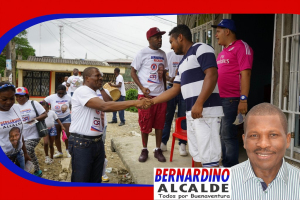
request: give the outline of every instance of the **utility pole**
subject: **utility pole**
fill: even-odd
[[[39,31],[40,38],[39,49],[39,56],[42,56],[41,51],[41,41],[42,37],[41,30],[42,24],[40,24]]]
[[[64,28],[63,25],[59,25],[60,31],[60,58],[63,58],[64,57],[63,53],[64,55],[64,50],[63,47],[64,49],[63,40],[63,32]]]
[[[11,45],[11,41],[9,41],[6,47],[6,58],[7,62],[11,62]],[[5,72],[4,75],[5,77],[9,77],[12,72],[11,73],[11,69],[9,69],[5,68]],[[8,61],[9,59],[10,61]]]

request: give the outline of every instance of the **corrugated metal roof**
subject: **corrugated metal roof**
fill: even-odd
[[[131,59],[120,59],[122,58],[118,59],[110,60],[105,60],[105,62],[110,63],[130,63],[128,64],[132,63],[133,60]]]
[[[27,60],[27,61],[38,62],[54,63],[67,64],[83,65],[98,66],[106,66],[106,64],[100,61],[91,61],[87,60],[73,59],[66,59],[54,57],[48,56],[39,57],[35,56],[29,56]]]

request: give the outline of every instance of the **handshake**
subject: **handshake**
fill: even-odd
[[[148,98],[143,97],[138,100],[136,100],[136,102],[135,107],[139,109],[147,109],[151,107],[154,103],[154,102],[153,100]]]

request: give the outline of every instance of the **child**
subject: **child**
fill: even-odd
[[[13,147],[13,148],[17,150],[20,142],[19,143],[21,136],[20,129],[17,127],[13,127],[9,132],[9,139]],[[20,151],[16,153],[16,160],[20,168],[24,169],[25,167],[25,160],[23,150],[21,149]]]
[[[61,106],[61,110],[63,114],[64,113],[67,111],[68,107],[68,106],[69,105],[65,104]]]
[[[45,158],[45,163],[47,164],[51,164],[53,161],[54,150],[53,143],[57,134],[56,128],[55,128],[54,124],[54,120],[61,126],[62,130],[65,130],[65,128],[61,122],[58,118],[56,114],[53,110],[49,110],[49,104],[45,102],[40,102],[41,104],[44,108],[45,109],[48,116],[45,120],[46,125],[48,129],[48,133],[50,133],[42,139],[44,139],[44,149],[46,157]],[[50,143],[49,148],[50,146],[50,156],[49,158],[48,151],[48,145]]]

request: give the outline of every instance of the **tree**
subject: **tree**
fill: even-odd
[[[25,60],[27,60],[28,56],[34,56],[35,54],[35,49],[30,45],[28,40],[26,37],[27,31],[25,30],[21,32],[11,40],[12,44],[12,51],[15,51],[15,55],[22,55],[22,59]],[[2,75],[3,77],[6,64],[6,47],[5,47],[2,52],[0,56],[0,72]]]

